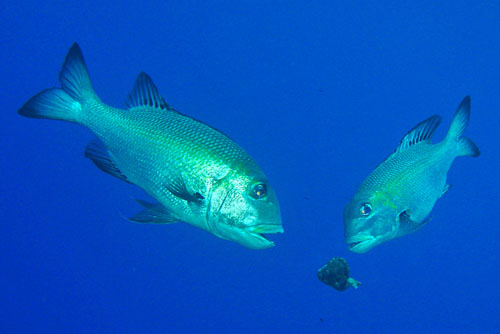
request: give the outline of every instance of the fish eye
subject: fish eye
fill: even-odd
[[[260,183],[255,185],[254,185],[252,189],[252,197],[254,197],[256,199],[260,199],[264,198],[267,194],[267,188],[265,184]]]
[[[366,217],[370,215],[372,211],[372,207],[370,203],[363,203],[360,208],[360,214],[364,217]]]

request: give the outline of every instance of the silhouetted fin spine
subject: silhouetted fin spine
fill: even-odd
[[[405,135],[400,144],[396,149],[395,152],[400,152],[410,147],[419,143],[424,142],[430,141],[435,131],[439,125],[441,121],[441,117],[437,115],[434,115],[418,124]]]
[[[174,111],[174,109],[168,105],[160,94],[158,90],[151,79],[146,73],[142,72],[138,75],[134,87],[132,91],[128,96],[127,105],[130,109],[138,107],[150,107],[172,111]]]

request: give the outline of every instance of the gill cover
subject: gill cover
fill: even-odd
[[[263,234],[283,233],[283,229],[281,224],[280,209],[275,193],[264,177],[254,178],[233,171],[217,182],[209,192],[207,212],[207,225],[210,232],[221,238],[237,242],[248,248],[255,249],[263,249],[273,247],[274,243]]]
[[[363,253],[385,241],[393,238],[397,230],[398,220],[397,222],[398,213],[398,209],[389,195],[381,191],[377,191],[372,195],[358,195],[347,205],[344,211],[344,222],[345,242],[351,251],[359,253]]]

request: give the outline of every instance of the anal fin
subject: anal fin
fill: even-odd
[[[110,174],[126,182],[131,183],[125,175],[121,172],[117,166],[111,154],[104,145],[99,140],[94,140],[88,144],[86,148],[84,153],[85,157],[91,159],[94,164],[100,169],[105,172]]]

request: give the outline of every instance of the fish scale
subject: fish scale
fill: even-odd
[[[387,192],[393,198],[398,198],[398,204],[401,209],[409,209],[412,213],[413,218],[419,221],[428,215],[433,206],[426,205],[426,203],[433,203],[427,199],[440,196],[444,187],[445,175],[439,175],[435,179],[424,176],[434,171],[439,174],[439,171],[447,170],[449,165],[454,157],[441,151],[442,146],[428,144],[426,143],[420,143],[405,151],[390,158],[377,168],[377,172],[370,190],[381,189]]]
[[[104,144],[113,154],[117,166],[133,183],[141,185],[144,189],[155,197],[168,197],[162,203],[168,202],[182,212],[179,217],[185,220],[191,211],[184,201],[166,191],[164,184],[168,182],[169,175],[185,174],[190,176],[186,181],[192,188],[206,190],[207,182],[212,183],[236,163],[249,164],[248,168],[256,168],[251,158],[239,147],[221,133],[193,119],[179,113],[151,108],[137,108],[127,111],[108,107],[103,105],[99,107],[93,105],[88,109],[93,108],[99,121],[87,125],[93,132],[99,135]],[[153,177],[149,176],[147,171],[162,171]],[[138,140],[142,143],[139,147],[132,144]]]
[[[142,200],[138,201],[145,209],[129,219],[141,223],[170,223],[176,221],[183,221],[210,232],[220,238],[235,241],[248,248],[261,249],[272,247],[274,243],[262,234],[283,233],[278,200],[264,173],[252,158],[238,145],[223,133],[201,122],[178,112],[166,103],[148,75],[140,73],[127,102],[128,110],[114,108],[103,103],[94,92],[79,46],[75,43],[69,51],[60,74],[61,88],[48,89],[34,96],[19,110],[20,114],[29,117],[59,119],[78,123],[90,129],[100,139],[88,145],[85,153],[99,169],[140,187],[160,203],[149,203]]]
[[[363,253],[384,242],[413,232],[429,221],[428,217],[436,202],[449,188],[446,184],[447,173],[452,163],[457,156],[479,156],[479,150],[471,140],[462,136],[470,118],[470,98],[466,97],[460,105],[454,117],[449,130],[444,140],[436,144],[431,143],[432,136],[441,121],[441,117],[435,115],[420,123],[407,133],[396,150],[371,173],[363,182],[353,198],[344,209],[344,229],[345,241],[351,251]]]

